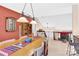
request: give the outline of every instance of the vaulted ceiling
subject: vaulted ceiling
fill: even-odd
[[[61,27],[70,28],[71,30],[72,26],[71,28],[72,24],[72,4],[58,3],[34,3],[32,4],[33,8],[35,17],[37,17],[43,25],[45,27],[46,27],[48,22],[48,26],[51,27],[59,27],[60,28]],[[4,6],[8,8],[16,11],[20,13],[21,13],[24,6],[24,3],[0,3],[0,5]],[[32,17],[32,11],[29,3],[27,3],[25,8],[24,13],[26,15],[31,15]]]
[[[72,13],[72,6],[71,8],[72,4],[56,3],[34,3],[32,4],[34,12],[34,13],[36,17],[40,17],[51,16],[63,14],[67,14]],[[6,7],[21,13],[24,6],[24,3],[0,3],[0,5],[2,5]],[[29,3],[27,3],[24,11],[26,15],[29,14],[31,15],[31,8]]]

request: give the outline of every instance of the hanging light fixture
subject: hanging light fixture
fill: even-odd
[[[17,22],[24,23],[28,23],[29,21],[28,20],[24,15],[24,11],[26,4],[25,2],[24,8],[23,8],[21,17],[17,20]]]
[[[36,20],[35,22],[34,20],[34,18],[30,23],[31,24],[37,24]]]
[[[29,23],[32,24],[37,24],[37,22],[35,20],[34,13],[32,5],[32,3],[30,3],[31,8],[33,16],[33,18],[31,22]]]

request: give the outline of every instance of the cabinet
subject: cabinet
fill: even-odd
[[[27,35],[32,33],[32,25],[27,23],[22,23],[22,36]]]

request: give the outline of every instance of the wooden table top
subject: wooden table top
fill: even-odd
[[[33,41],[29,44],[22,48],[10,55],[11,56],[27,56],[32,52],[33,52],[34,49],[39,47],[39,45],[40,47],[43,41],[44,41],[43,38],[39,37],[33,38]],[[10,45],[15,44],[21,41],[19,40],[15,40],[15,41],[7,43],[5,43],[5,44],[0,46],[1,49],[7,47],[8,46],[12,46]]]

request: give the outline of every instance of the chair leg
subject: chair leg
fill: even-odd
[[[66,54],[68,55],[69,53],[69,45],[68,43]]]
[[[71,45],[69,43],[67,49],[66,54],[70,56],[71,56]]]
[[[68,45],[67,48],[66,54],[68,54]]]
[[[76,55],[75,52],[74,47],[73,49],[71,45],[70,44],[69,51],[69,56],[73,56]]]
[[[71,56],[71,46],[69,46],[69,54],[67,55]]]

